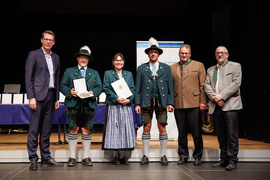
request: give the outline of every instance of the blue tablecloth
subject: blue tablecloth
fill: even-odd
[[[8,105],[1,104],[0,107],[0,125],[14,125],[25,124],[29,124],[30,113],[30,109],[29,105],[24,104],[20,105],[14,105],[16,104]],[[60,109],[55,110],[53,122],[53,124],[68,124],[68,122],[66,114],[66,106],[62,104],[61,104],[59,108]],[[106,107],[106,105],[98,105],[96,109],[95,110],[94,120],[94,124],[104,124],[104,119]],[[132,106],[134,121],[135,124],[138,125],[140,124],[140,115],[136,114],[134,110],[134,106]]]

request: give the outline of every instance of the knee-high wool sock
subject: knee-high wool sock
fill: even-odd
[[[89,158],[89,153],[91,142],[91,134],[87,135],[82,134],[82,139],[83,153],[83,159],[87,158],[88,156]]]
[[[143,149],[143,155],[146,155],[144,156],[149,157],[149,147],[151,136],[150,134],[142,134]]]
[[[162,156],[166,155],[166,151],[167,145],[168,135],[167,134],[165,135],[159,135],[160,144],[161,148],[161,157],[164,157]]]
[[[69,145],[69,148],[70,156],[68,156],[75,159],[76,155],[76,150],[78,138],[78,135],[76,134],[69,134],[68,138],[69,142],[68,141]]]

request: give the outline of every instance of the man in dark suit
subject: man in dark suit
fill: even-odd
[[[39,140],[41,159],[41,165],[63,166],[63,164],[59,163],[52,159],[51,154],[49,150],[50,144],[50,137],[52,129],[52,125],[54,110],[59,108],[59,86],[60,64],[60,60],[59,56],[51,51],[51,49],[55,43],[55,35],[52,31],[46,30],[42,35],[41,39],[42,47],[39,49],[30,52],[27,58],[25,68],[25,81],[27,96],[29,100],[30,112],[30,118],[28,136],[27,146],[29,157],[31,164],[29,168],[31,170],[37,170],[37,162],[39,157],[36,152],[38,147],[38,134],[40,131],[40,140]]]
[[[167,140],[168,138],[166,130],[167,120],[167,111],[173,112],[174,100],[174,94],[172,74],[170,66],[164,63],[158,61],[159,56],[163,53],[162,49],[158,48],[158,42],[153,38],[149,38],[150,46],[145,51],[149,58],[149,62],[142,64],[138,68],[136,79],[135,102],[135,110],[137,114],[141,114],[141,122],[143,125],[143,132],[142,136],[143,146],[143,157],[141,161],[141,165],[148,164],[149,160],[148,153],[149,155],[149,145],[151,137],[150,132],[152,123],[153,111],[155,111],[159,132],[160,133],[159,137],[161,148],[161,164],[167,167],[168,161],[166,155]]]

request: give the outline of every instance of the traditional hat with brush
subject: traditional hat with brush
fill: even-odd
[[[79,52],[78,53],[74,53],[75,58],[76,58],[81,55],[86,56],[90,59],[88,60],[91,61],[93,60],[93,56],[91,56],[91,51],[89,47],[85,45],[86,46],[81,47]]]
[[[145,53],[148,54],[149,52],[149,50],[157,50],[160,56],[163,52],[163,50],[159,48],[159,45],[157,40],[152,37],[149,39],[149,41],[150,47],[146,49],[145,48]]]

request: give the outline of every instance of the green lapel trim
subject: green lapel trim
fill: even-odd
[[[147,63],[147,67],[145,71],[145,72],[148,76],[152,78],[152,73],[150,69],[149,63]]]
[[[118,81],[119,79],[119,77],[116,71],[114,70],[113,70],[112,74]]]
[[[122,78],[126,79],[124,80],[127,81],[126,76],[127,75],[126,71],[122,70]]]
[[[214,81],[216,85],[217,79],[217,75],[218,69],[219,68],[215,67],[214,74]],[[228,64],[229,61],[227,59],[227,63],[226,61],[222,66],[223,67]]]
[[[88,66],[86,72],[85,76],[86,80],[90,79],[92,76],[91,71],[90,73],[90,68]]]
[[[78,66],[75,71],[74,76],[78,78],[78,79],[81,78],[82,78],[80,70],[79,71]]]
[[[164,67],[160,65],[162,64],[160,62],[159,64],[159,68],[157,72],[158,76],[157,75],[158,79],[164,72]]]
[[[217,75],[218,69],[219,68],[215,67],[214,74],[214,81],[216,85],[217,79]]]
[[[185,64],[181,64],[181,61],[179,61],[180,66],[186,65],[185,66],[191,63],[192,61],[192,59],[190,59],[189,62],[188,62]]]
[[[229,61],[227,60],[228,61],[221,66],[223,67],[228,64]]]

